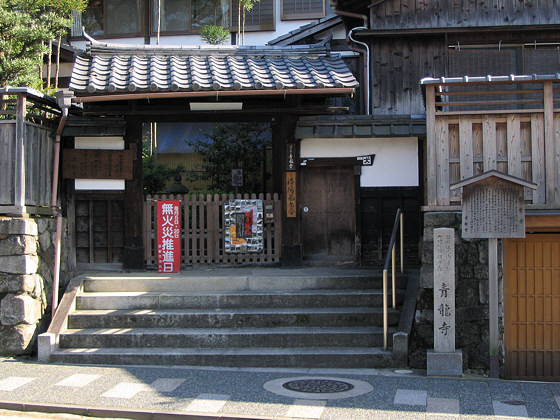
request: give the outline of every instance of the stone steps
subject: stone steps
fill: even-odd
[[[68,327],[72,329],[97,328],[104,326],[111,328],[148,328],[152,327],[163,328],[224,328],[249,327],[256,328],[279,327],[334,327],[379,325],[382,321],[382,308],[247,308],[220,310],[208,309],[187,310],[175,309],[159,309],[151,310],[147,309],[105,310],[80,310],[68,316]],[[398,324],[398,310],[389,309],[389,325]]]
[[[241,348],[245,347],[256,348],[275,347],[282,348],[313,347],[317,346],[328,347],[343,347],[350,343],[356,347],[381,347],[383,343],[383,333],[382,328],[376,327],[331,328],[321,327],[277,327],[275,328],[175,328],[87,329],[73,329],[60,335],[60,346],[66,348],[96,347],[103,348],[119,347],[132,348],[144,347],[149,348],[163,347],[170,348]],[[391,336],[395,329],[391,327],[389,331]]]
[[[61,349],[51,354],[51,361],[58,362],[84,364],[155,365],[216,366],[231,367],[283,367],[300,368],[304,367],[313,368],[348,368],[389,367],[393,366],[392,351],[372,347],[350,348],[317,348],[254,348],[212,349],[182,348],[178,349],[160,348],[83,348]]]
[[[300,307],[305,308],[322,306],[331,307],[340,307],[381,306],[383,296],[380,290],[297,290],[293,291],[274,291],[268,292],[242,291],[214,293],[193,292],[171,293],[143,292],[111,292],[83,293],[77,297],[77,305],[82,309],[178,309],[185,308],[196,309],[209,308],[220,309],[245,307],[258,308],[291,307],[295,308]],[[402,301],[403,291],[398,289],[397,294],[398,302]]]
[[[69,308],[64,320],[59,315],[58,322],[62,327],[58,335],[58,343],[49,352],[49,361],[66,363],[184,365],[254,367],[328,367],[332,368],[387,367],[395,364],[392,351],[392,334],[396,332],[400,317],[400,309],[388,309],[388,350],[383,350],[383,318],[381,280],[370,271],[339,270],[336,275],[328,275],[328,271],[313,275],[306,271],[287,271],[281,270],[230,276],[217,272],[170,276],[148,274],[86,277],[75,283],[73,298],[68,297],[62,305]],[[397,304],[403,303],[404,289],[397,290]],[[400,276],[397,283],[401,288],[406,286],[406,277]]]

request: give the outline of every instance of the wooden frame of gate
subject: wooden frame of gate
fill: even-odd
[[[230,264],[254,263],[258,264],[277,263],[281,261],[282,239],[282,225],[281,220],[282,202],[277,193],[273,194],[217,195],[178,195],[166,194],[145,196],[144,207],[144,238],[146,267],[153,267],[157,265],[157,246],[155,238],[155,219],[156,201],[161,200],[178,200],[182,202],[181,211],[182,216],[181,229],[181,265]],[[224,202],[231,199],[260,199],[264,201],[265,212],[272,210],[273,217],[264,220],[264,249],[262,253],[226,253],[224,245]]]

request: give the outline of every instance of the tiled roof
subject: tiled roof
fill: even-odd
[[[393,137],[426,136],[426,130],[425,118],[414,118],[407,116],[384,117],[382,118],[370,116],[344,115],[324,115],[320,116],[303,116],[299,118],[296,129],[295,135],[297,139],[308,138],[350,138]]]
[[[261,47],[209,46],[194,47],[176,46],[135,46],[94,42],[88,48],[88,55],[77,57],[73,70],[70,87],[76,94],[95,94],[157,92],[279,90],[325,88],[358,88],[357,81],[339,56],[330,54],[323,46]]]
[[[329,15],[318,20],[318,21],[306,24],[288,33],[278,37],[268,42],[268,45],[288,45],[299,41],[307,37],[312,36],[330,29],[342,24],[342,18],[337,15]]]

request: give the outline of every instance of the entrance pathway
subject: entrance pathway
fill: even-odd
[[[472,376],[458,379],[426,377],[423,371],[392,370],[256,369],[132,366],[85,366],[42,364],[30,359],[10,359],[0,359],[0,410],[19,410],[30,416],[30,412],[68,413],[82,416],[153,419],[190,418],[278,419],[291,418],[320,419],[444,419],[517,418],[560,419],[560,383],[545,383],[498,380]],[[9,418],[9,411],[0,411],[0,418]]]

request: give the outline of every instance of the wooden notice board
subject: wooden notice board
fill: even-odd
[[[133,168],[134,154],[132,150],[101,150],[79,149],[64,149],[62,171],[63,177],[67,179],[125,179],[129,180],[133,179]]]

